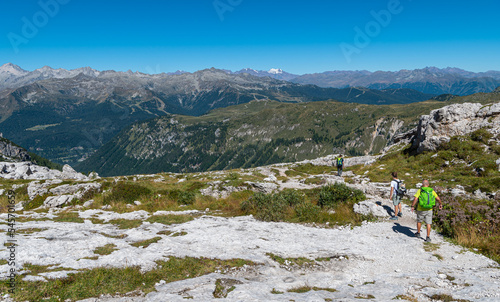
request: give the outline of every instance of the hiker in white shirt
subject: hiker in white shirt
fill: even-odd
[[[391,174],[393,178],[391,182],[391,188],[390,195],[389,199],[391,199],[393,203],[394,207],[394,216],[389,219],[394,220],[398,220],[398,216],[402,218],[402,207],[401,202],[402,196],[396,194],[396,189],[399,189],[400,184],[401,185],[402,181],[398,179],[397,174],[397,172],[392,172]]]

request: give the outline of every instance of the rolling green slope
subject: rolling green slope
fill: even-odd
[[[171,172],[190,172],[252,167],[275,163],[309,159],[334,153],[343,153],[349,155],[377,154],[391,141],[395,134],[401,133],[415,127],[420,116],[452,103],[473,102],[486,103],[499,98],[498,93],[485,93],[443,101],[434,100],[404,105],[368,105],[328,101],[307,103],[283,103],[272,101],[255,101],[245,104],[214,110],[200,117],[176,115],[169,115],[143,122],[139,122],[124,130],[101,148],[92,156],[77,167],[81,172],[95,171],[105,176],[144,173]]]

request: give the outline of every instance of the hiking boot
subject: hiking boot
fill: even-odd
[[[430,237],[426,237],[426,238],[425,242],[430,243],[431,242],[431,238]]]
[[[402,212],[400,211],[397,216],[402,217]]]
[[[418,232],[413,235],[417,238],[421,238],[421,236],[419,232]]]
[[[392,220],[398,220],[398,217],[394,216],[393,216],[389,219]]]

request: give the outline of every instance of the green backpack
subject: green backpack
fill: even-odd
[[[343,166],[343,160],[344,162],[343,158],[337,158],[337,166]]]
[[[419,200],[419,204],[421,208],[426,209],[432,209],[435,205],[435,201],[436,201],[435,197],[433,193],[433,189],[429,187],[422,187],[420,193]]]

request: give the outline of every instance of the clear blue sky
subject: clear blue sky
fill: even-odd
[[[130,1],[58,0],[25,1],[1,0],[0,5],[0,64],[11,62],[29,71],[46,65],[70,69],[87,66],[100,70],[130,70],[152,73],[180,70],[193,71],[212,67],[236,70],[248,67],[258,69],[281,68],[289,72],[302,74],[332,70],[393,70],[422,68],[427,66],[446,67],[457,67],[473,71],[500,70],[500,25],[498,15],[500,4],[497,0],[453,1],[407,0],[354,0],[350,1],[324,0],[295,1],[291,0],[155,0]],[[382,12],[383,19],[378,20],[371,12]],[[359,30],[367,36],[369,40],[360,38]]]

